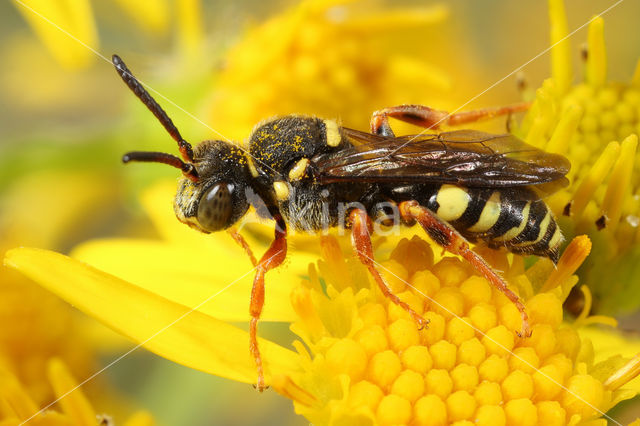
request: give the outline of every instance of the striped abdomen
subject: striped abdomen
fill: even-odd
[[[533,192],[525,188],[519,189],[511,189],[466,188],[450,185],[443,185],[431,197],[427,206],[440,218],[450,224],[466,238],[472,241],[480,239],[484,241],[491,247],[505,247],[513,253],[530,254],[547,257],[557,263],[559,253],[558,250],[563,238],[560,230],[551,212],[545,203],[537,198]]]

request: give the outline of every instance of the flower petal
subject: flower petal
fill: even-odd
[[[198,308],[199,311],[225,321],[249,321],[249,303],[254,271],[248,258],[239,246],[226,248],[214,247],[205,253],[193,252],[182,246],[153,241],[121,239],[108,239],[85,243],[75,248],[71,256],[79,259],[173,302],[189,307],[197,306],[214,294],[221,292],[215,298]],[[301,271],[286,267],[269,273],[266,277],[266,299],[262,319],[270,321],[292,321],[295,317],[290,301],[291,291],[301,280]],[[303,257],[305,266],[312,262],[311,256],[296,252],[295,258]]]
[[[5,265],[15,268],[80,309],[161,356],[192,368],[231,379],[249,383],[256,380],[255,366],[248,350],[248,333],[198,311],[194,311],[73,259],[51,251],[29,248],[17,248],[6,253]],[[261,338],[260,343],[268,381],[272,374],[289,374],[297,367],[299,358],[296,353]]]

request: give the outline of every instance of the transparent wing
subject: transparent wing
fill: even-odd
[[[448,183],[471,187],[511,187],[530,186],[542,197],[554,192],[569,183],[565,176],[571,166],[568,160],[560,155],[547,153],[531,146],[509,134],[497,135],[471,130],[463,130],[434,134],[388,138],[343,127],[344,135],[353,145],[338,152],[318,155],[312,159],[315,167],[314,176],[319,183],[329,183],[343,181],[381,183]]]

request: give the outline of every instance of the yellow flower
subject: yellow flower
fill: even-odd
[[[211,121],[228,137],[239,139],[244,138],[255,124],[269,116],[296,113],[312,114],[328,118],[338,117],[353,128],[367,128],[370,115],[374,110],[400,103],[437,103],[442,109],[448,101],[442,97],[453,86],[450,77],[425,61],[426,54],[437,55],[447,48],[436,43],[424,43],[428,27],[442,22],[448,14],[444,6],[408,8],[371,7],[361,2],[338,0],[304,0],[290,9],[248,30],[240,42],[231,48],[225,59],[225,68],[217,78]]]
[[[590,341],[577,333],[590,322],[583,318],[573,324],[563,322],[562,302],[578,280],[573,274],[591,249],[587,237],[576,238],[563,255],[556,271],[550,261],[541,260],[525,272],[523,258],[488,250],[482,254],[504,273],[505,277],[525,301],[534,334],[528,340],[515,337],[522,318],[515,306],[458,258],[435,256],[430,245],[417,237],[399,242],[379,267],[396,294],[431,321],[428,328],[419,330],[406,312],[384,298],[356,258],[344,256],[334,237],[322,238],[323,259],[307,269],[307,279],[294,286],[286,278],[292,271],[267,275],[266,311],[270,319],[288,321],[300,340],[292,343],[295,350],[261,339],[266,381],[278,392],[294,401],[296,411],[315,424],[427,424],[467,420],[485,424],[513,423],[518,419],[547,424],[574,423],[597,419],[618,402],[636,395],[636,391],[623,386],[637,374],[635,354],[623,351],[611,359],[594,361],[599,354],[598,339]],[[51,252],[27,248],[11,250],[4,261],[55,293],[151,351],[192,368],[246,383],[255,383],[256,370],[248,349],[248,333],[224,321],[247,320],[248,285],[241,295],[231,279],[253,274],[247,259],[243,265],[232,260],[241,253],[214,236],[205,239],[185,227],[156,218],[167,238],[164,242],[108,241],[89,243],[77,249],[76,254],[123,278],[111,275],[73,259]],[[201,268],[213,256],[226,267],[213,272]],[[159,195],[167,196],[165,187],[158,187],[144,198],[149,207]],[[190,241],[175,237],[182,227],[194,236]],[[297,253],[292,256],[290,270],[299,271]],[[200,242],[210,239],[219,249]],[[123,257],[136,258],[136,262],[121,262]],[[222,301],[226,291],[234,296]]]
[[[589,23],[584,82],[572,85],[571,51],[563,2],[559,0],[550,0],[552,76],[537,91],[533,106],[516,133],[530,143],[551,152],[561,153],[570,159],[572,167],[568,176],[571,181],[571,186],[548,200],[557,216],[564,215],[560,220],[561,227],[569,236],[587,232],[594,242],[594,255],[590,257],[581,273],[594,292],[597,309],[603,312],[624,312],[637,308],[637,274],[633,272],[638,253],[640,205],[638,201],[637,147],[640,128],[640,63],[631,81],[627,83],[608,82],[604,37],[604,20],[596,17]]]
[[[64,363],[59,359],[53,358],[47,361],[47,376],[54,395],[60,400],[55,410],[48,407],[42,410],[38,408],[40,404],[30,395],[30,389],[22,384],[18,379],[0,364],[0,425],[19,425],[27,423],[31,425],[70,426],[108,425],[112,424],[110,417],[97,412],[82,391]],[[125,426],[153,426],[155,422],[149,413],[140,410],[124,422],[119,422]]]
[[[96,51],[99,50],[98,21],[88,0],[20,0],[12,2],[39,38],[59,64],[70,69],[78,69],[86,67],[96,59]],[[142,1],[133,2],[125,0],[113,1],[135,25],[135,27],[148,36],[158,38],[166,35],[172,23],[176,25],[177,44],[183,60],[193,61],[201,57],[201,49],[205,46],[201,18],[201,6],[199,0],[180,0],[175,2],[173,14],[168,0]]]

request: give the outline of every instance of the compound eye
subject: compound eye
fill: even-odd
[[[198,206],[197,219],[201,227],[208,231],[213,232],[226,228],[230,225],[229,220],[232,213],[232,199],[233,185],[224,183],[220,183],[213,186],[206,191],[201,198]]]

